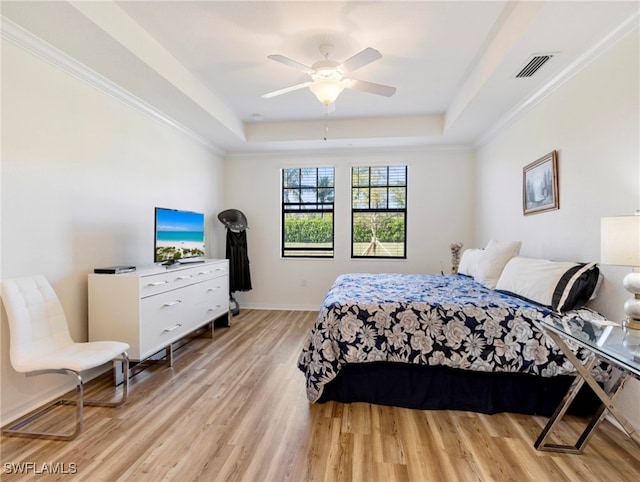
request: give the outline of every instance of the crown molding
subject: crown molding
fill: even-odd
[[[190,137],[210,150],[216,155],[222,158],[225,152],[212,142],[141,99],[95,71],[61,51],[5,17],[0,15],[1,22],[0,27],[2,38],[16,45],[26,51],[88,85],[121,102],[136,111],[164,125],[172,128]]]
[[[509,126],[521,118],[541,102],[552,94],[601,55],[628,35],[640,28],[640,11],[638,11],[623,22],[600,41],[591,47],[535,93],[514,107],[473,143],[473,147],[477,148],[487,143]]]

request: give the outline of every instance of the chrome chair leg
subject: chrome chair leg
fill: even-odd
[[[54,369],[37,371],[26,373],[28,377],[46,374],[65,374],[74,377],[76,381],[76,399],[58,399],[21,417],[2,430],[3,435],[10,436],[41,439],[62,440],[66,441],[75,439],[83,429],[84,406],[117,407],[125,403],[128,397],[129,379],[129,359],[126,351],[122,356],[124,377],[122,397],[114,402],[107,402],[96,400],[84,400],[84,385],[82,377],[78,372],[68,369]],[[29,431],[21,428],[47,413],[59,405],[76,405],[75,428],[69,433]]]
[[[28,377],[46,374],[66,374],[76,378],[76,388],[77,400],[58,399],[41,408],[35,410],[20,418],[7,427],[2,430],[2,434],[6,436],[13,436],[30,438],[60,440],[71,440],[76,438],[81,431],[83,426],[83,381],[81,375],[74,371],[67,369],[59,369],[54,370],[44,370],[26,373]],[[68,405],[70,404],[76,404],[76,417],[74,430],[69,433],[32,431],[24,430],[21,428],[47,413],[56,407],[62,405]]]
[[[123,365],[123,392],[120,400],[113,402],[107,402],[95,400],[85,400],[84,403],[85,406],[92,406],[111,407],[113,408],[118,407],[125,403],[128,397],[129,383],[129,359],[127,353],[123,353],[121,357]]]

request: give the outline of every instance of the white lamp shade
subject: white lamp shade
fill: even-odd
[[[621,216],[601,218],[601,256],[600,263],[605,264],[637,267],[640,266],[640,215],[630,215],[628,216]]]
[[[325,79],[321,78],[313,82],[309,87],[311,91],[322,104],[329,105],[335,101],[344,88],[344,84],[338,80],[329,78]]]

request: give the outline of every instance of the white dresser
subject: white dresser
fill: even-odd
[[[129,356],[132,361],[140,361],[165,348],[170,358],[172,343],[210,322],[213,331],[213,320],[229,313],[229,275],[228,260],[207,260],[201,263],[168,266],[154,265],[139,267],[134,272],[119,274],[88,274],[89,341],[112,340],[125,342],[130,345]]]

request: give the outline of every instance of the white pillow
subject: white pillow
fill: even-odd
[[[489,242],[478,265],[476,274],[474,275],[474,279],[487,287],[491,289],[495,288],[499,278],[506,264],[514,257],[518,255],[521,245],[521,241],[496,241],[492,239]]]
[[[510,260],[505,267],[496,286],[497,290],[505,291],[526,299],[548,307],[556,311],[560,312],[581,307],[588,301],[594,292],[599,280],[599,270],[595,263],[555,262],[547,260],[517,257]]]
[[[484,252],[484,249],[479,249],[469,248],[464,251],[461,258],[458,269],[458,273],[469,276],[474,277],[477,271],[478,265]]]

